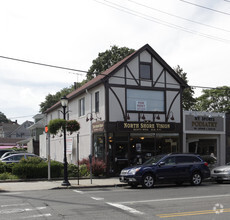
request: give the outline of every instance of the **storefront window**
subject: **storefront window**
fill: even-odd
[[[163,134],[156,133],[158,134],[153,133],[149,134],[150,133],[134,133],[130,135],[130,158],[131,164],[141,164],[147,160],[151,157],[155,155],[172,153],[173,152],[178,152],[179,148],[179,134],[170,134],[162,133]]]
[[[217,140],[215,139],[198,139],[200,140],[189,143],[189,152],[192,153],[196,153],[202,155],[212,155],[216,157],[217,157]]]
[[[104,145],[104,138],[103,134],[95,134],[94,137],[94,156],[97,158],[104,159],[104,155],[105,153],[104,148],[105,150]]]

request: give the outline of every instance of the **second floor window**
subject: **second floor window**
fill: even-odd
[[[95,95],[95,112],[99,112],[99,92],[96,92]]]
[[[83,98],[79,100],[79,116],[81,116],[85,115],[85,98]]]
[[[148,80],[152,78],[151,69],[151,64],[149,63],[141,63],[140,66],[140,78],[143,79],[148,79]]]

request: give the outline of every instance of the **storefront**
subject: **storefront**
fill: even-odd
[[[167,123],[133,122],[125,122],[109,123],[108,128],[108,134],[102,132],[104,129],[104,124],[98,122],[93,125],[93,144],[94,142],[93,151],[95,157],[103,159],[104,155],[108,155],[107,160],[109,167],[109,173],[114,174],[118,174],[122,168],[133,165],[137,164],[141,164],[148,160],[151,156],[159,154],[165,154],[175,152],[182,152],[181,137],[181,128],[180,124],[176,123]],[[106,142],[106,136],[109,140]],[[105,144],[108,143],[108,148]]]
[[[184,111],[184,136],[183,145],[184,147],[183,152],[197,153],[203,156],[209,156],[217,159],[217,164],[225,164],[226,160],[226,138],[225,113],[215,113],[188,111]]]

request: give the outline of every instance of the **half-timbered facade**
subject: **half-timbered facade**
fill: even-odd
[[[81,126],[79,133],[79,149],[80,159],[87,157],[90,154],[105,161],[107,165],[107,173],[117,174],[123,167],[134,164],[143,162],[153,155],[164,153],[178,152],[183,150],[182,144],[183,128],[182,95],[182,91],[187,85],[161,57],[147,44],[90,81],[67,96],[69,100],[68,110],[69,108],[68,118],[78,120]],[[50,139],[51,158],[62,161],[63,159],[63,142],[62,137],[56,136]],[[77,143],[76,134],[72,134],[67,137],[70,146],[68,160],[74,163],[78,160],[76,147]],[[52,119],[57,118],[62,118],[60,111],[62,106],[58,103],[47,110],[47,122]]]

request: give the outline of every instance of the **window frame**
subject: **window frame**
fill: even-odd
[[[79,100],[79,117],[80,117],[85,115],[85,97],[84,97],[80,99]]]
[[[96,92],[95,93],[95,113],[98,113],[99,111],[99,104],[100,100],[99,95],[99,91],[98,91]]]
[[[165,105],[166,107],[165,98],[165,91],[161,90],[147,90],[132,88],[127,88],[126,91],[126,104],[127,112],[146,112],[153,113],[151,112],[158,113],[165,113]],[[143,91],[152,93],[151,95],[155,94],[153,93],[155,92],[159,94],[160,92],[162,96],[162,100],[157,100],[162,103],[162,107],[155,108],[154,105],[151,107],[154,107],[154,109],[149,109],[149,103],[154,102],[156,106],[157,99],[147,100],[149,99],[144,100],[140,92],[140,96],[138,97],[133,97],[128,94],[132,94],[131,93],[137,94],[138,91],[142,92]],[[137,109],[137,101],[144,102],[144,104],[143,109]],[[134,102],[136,102],[136,108],[134,108],[133,103]],[[144,109],[145,107],[146,105],[146,109]],[[149,96],[150,95],[146,96],[149,97]],[[158,104],[157,106],[159,106]]]
[[[139,78],[143,80],[152,80],[153,76],[152,75],[152,64],[148,62],[140,62],[139,67]],[[148,66],[149,68],[149,72],[150,70],[149,75],[148,77],[145,77],[146,74],[143,74],[143,69],[141,67],[144,66]]]

